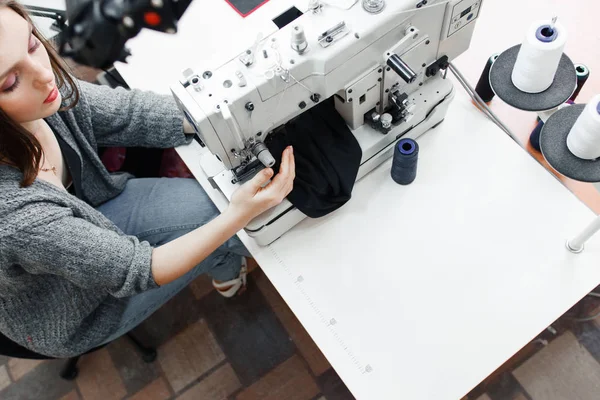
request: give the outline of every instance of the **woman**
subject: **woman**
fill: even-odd
[[[220,215],[196,181],[187,179],[134,179],[124,174],[110,175],[97,156],[97,146],[137,146],[170,147],[181,145],[191,140],[184,132],[184,121],[172,97],[105,87],[72,80],[62,63],[32,24],[24,9],[12,0],[0,0],[0,332],[30,350],[53,357],[70,357],[117,338],[137,325],[201,273],[210,273],[215,286],[225,296],[233,296],[245,283],[244,255],[248,252],[234,235],[253,218],[282,201],[293,188],[294,162],[291,147],[284,151],[281,169],[274,179],[272,169],[265,169],[235,193],[227,210]]]

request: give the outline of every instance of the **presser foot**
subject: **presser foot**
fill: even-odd
[[[264,168],[263,163],[258,160],[256,160],[243,167],[242,166],[237,169],[233,172],[233,177],[231,183],[235,184],[243,182],[252,177],[259,171]]]

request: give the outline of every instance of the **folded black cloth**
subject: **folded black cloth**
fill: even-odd
[[[319,218],[341,207],[350,199],[362,157],[362,152],[360,146],[343,119],[335,109],[333,99],[329,99],[300,115],[269,135],[265,143],[276,160],[274,171],[278,172],[283,150],[289,145],[293,145],[296,169],[296,177],[293,190],[288,196],[288,200],[303,213],[312,218]]]

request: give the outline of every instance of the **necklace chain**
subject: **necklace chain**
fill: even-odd
[[[49,167],[51,168],[42,168],[39,170],[46,172],[50,172],[50,171],[54,173],[54,175],[57,175],[57,168],[54,166]]]

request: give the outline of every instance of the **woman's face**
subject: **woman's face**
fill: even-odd
[[[32,28],[25,19],[8,7],[2,7],[0,11],[0,108],[14,121],[21,124],[26,124],[52,115],[61,107],[61,96],[57,88],[55,78],[47,51],[41,43],[32,33]]]

